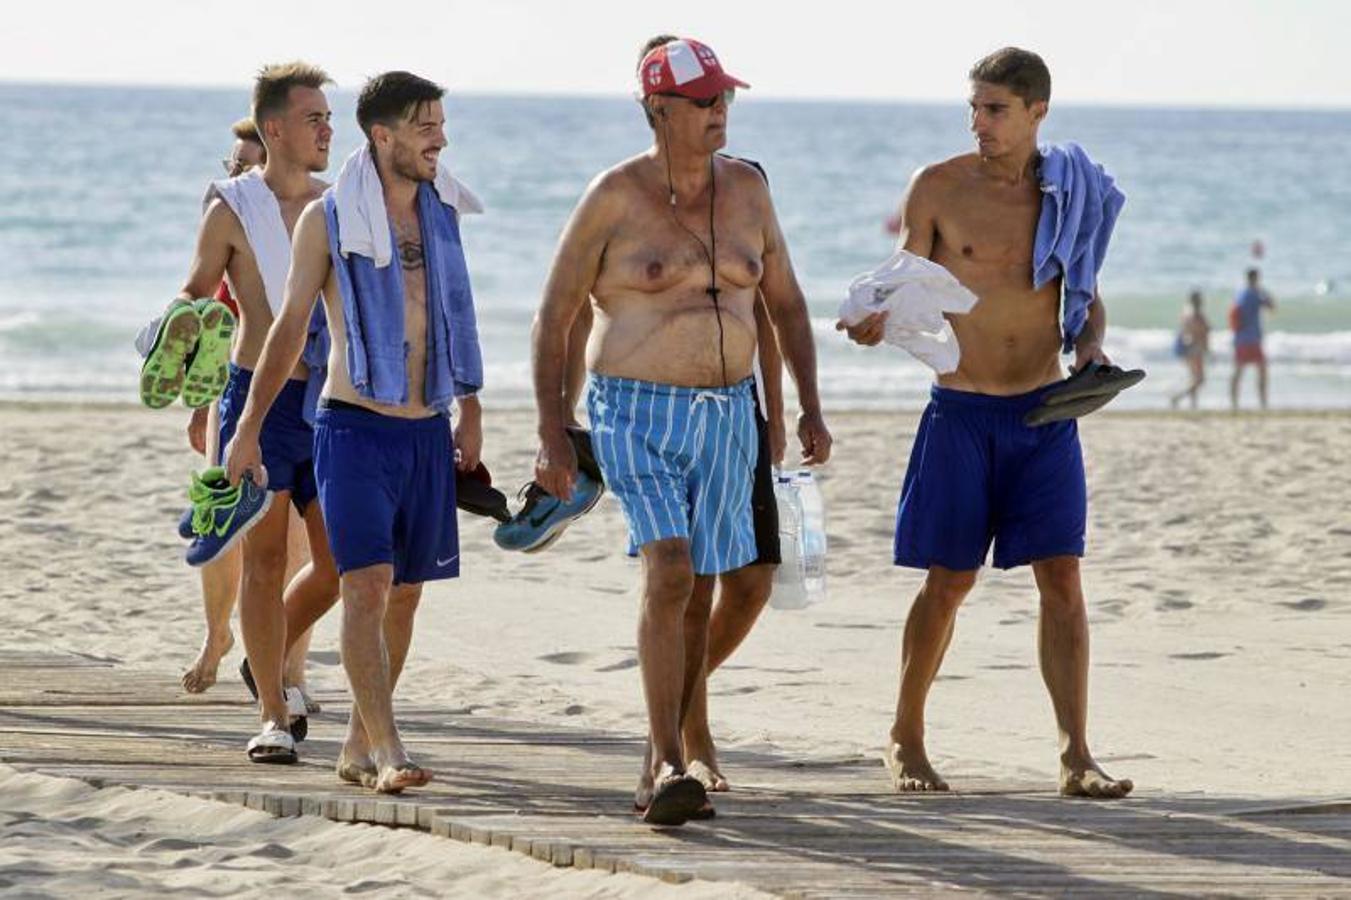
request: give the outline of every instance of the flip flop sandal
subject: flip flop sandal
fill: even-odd
[[[194,301],[201,326],[196,348],[187,365],[182,390],[183,403],[190,408],[204,408],[223,392],[228,379],[228,365],[236,323],[235,316],[226,305],[212,298]]]
[[[1146,374],[1142,369],[1125,370],[1113,365],[1089,363],[1044,393],[1042,402],[1046,405],[1054,405],[1079,400],[1089,396],[1114,395],[1133,386],[1145,378]]]
[[[287,704],[290,721],[288,730],[295,741],[304,741],[308,733],[308,717],[310,713],[309,704],[303,691],[297,687],[284,688],[284,694]],[[247,656],[240,664],[238,672],[256,703],[259,695]]]
[[[247,755],[251,762],[265,764],[294,764],[298,759],[293,738],[290,733],[277,727],[274,722],[268,722],[261,733],[250,739],[247,745]]]
[[[643,822],[650,825],[669,827],[679,826],[696,817],[709,802],[703,785],[691,776],[682,774],[668,776],[656,785],[651,800],[642,815]]]
[[[469,472],[456,471],[456,502],[459,509],[472,514],[491,518],[500,523],[507,523],[511,518],[507,498],[502,492],[492,487],[491,475],[481,462],[477,468]]]
[[[184,385],[187,360],[198,340],[201,324],[194,306],[187,301],[176,301],[162,318],[153,343],[142,365],[140,376],[140,398],[146,406],[155,409],[167,407],[180,395]]]
[[[1035,427],[1063,420],[1080,418],[1103,407],[1116,397],[1115,393],[1085,396],[1075,400],[1053,404],[1046,404],[1036,407],[1024,416],[1024,424]]]

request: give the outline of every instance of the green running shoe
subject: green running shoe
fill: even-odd
[[[140,396],[143,403],[153,409],[166,407],[178,397],[183,389],[188,357],[196,346],[201,324],[194,305],[184,300],[176,300],[165,313],[161,320],[152,345],[142,365],[140,379]]]
[[[257,486],[247,473],[238,485],[230,486],[222,467],[211,467],[199,474],[192,473],[189,494],[194,506],[193,529],[196,536],[186,552],[185,558],[189,565],[199,568],[237,544],[244,535],[269,509],[274,494]]]
[[[193,302],[200,325],[195,351],[188,359],[182,390],[183,403],[190,408],[200,408],[208,405],[224,391],[228,378],[228,366],[236,323],[235,316],[225,304],[213,298],[204,298]]]

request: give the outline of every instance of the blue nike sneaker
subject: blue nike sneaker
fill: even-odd
[[[195,514],[195,506],[190,505],[184,511],[180,517],[177,528],[177,532],[180,537],[185,540],[192,540],[196,537],[196,533],[193,527],[193,521]]]
[[[190,566],[201,567],[238,543],[247,531],[266,513],[272,501],[272,493],[256,486],[250,474],[245,476],[238,485],[230,486],[222,467],[211,467],[199,475],[193,473],[189,496],[194,505],[193,530],[196,536],[186,552],[185,559]]]
[[[576,474],[571,501],[563,501],[546,492],[534,481],[523,489],[525,503],[513,518],[497,527],[494,533],[494,541],[500,548],[530,553],[542,551],[555,542],[572,522],[589,512],[599,501],[604,492],[604,484],[580,470]]]

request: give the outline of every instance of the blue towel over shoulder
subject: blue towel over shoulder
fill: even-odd
[[[1078,144],[1043,146],[1039,176],[1042,198],[1033,254],[1033,284],[1038,290],[1058,277],[1062,278],[1063,352],[1070,352],[1086,321],[1089,307],[1095,295],[1098,273],[1102,266],[1116,221],[1126,199],[1100,164],[1095,164]]]
[[[433,408],[446,412],[453,398],[476,393],[483,385],[483,370],[471,287],[455,208],[441,202],[431,184],[419,184],[417,199],[424,255],[427,299],[427,364],[423,402]],[[350,379],[358,393],[380,404],[399,405],[408,403],[403,277],[401,266],[392,263],[380,269],[372,259],[358,254],[341,255],[334,188],[323,194],[331,256],[341,292],[347,337],[347,361]]]

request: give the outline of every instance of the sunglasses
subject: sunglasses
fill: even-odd
[[[729,106],[733,103],[736,93],[735,88],[728,88],[710,97],[696,99],[673,93],[664,93],[660,96],[674,97],[684,100],[692,104],[697,108],[705,110],[712,108],[720,99]]]

